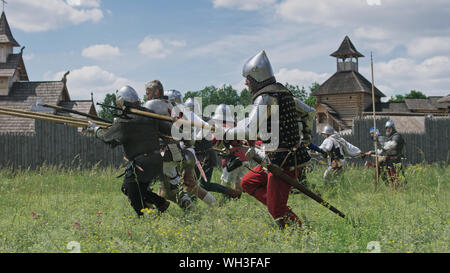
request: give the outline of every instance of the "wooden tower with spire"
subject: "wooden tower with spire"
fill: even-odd
[[[336,57],[337,65],[337,71],[327,80],[310,94],[316,97],[317,129],[319,130],[325,125],[330,124],[338,131],[352,128],[353,118],[361,116],[366,107],[372,104],[371,91],[371,82],[358,72],[358,58],[365,57],[355,47],[348,36],[345,37],[338,49],[329,56]],[[380,98],[385,96],[379,89],[375,87],[375,96],[376,102],[380,102]]]
[[[12,34],[7,20],[4,12],[2,12],[0,19],[0,95],[5,96],[9,94],[11,87],[15,81],[28,81],[28,77],[22,57],[23,47],[19,53],[15,54],[13,49],[20,46],[18,42],[14,38]]]

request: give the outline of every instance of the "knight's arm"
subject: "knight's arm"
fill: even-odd
[[[391,141],[386,141],[382,147],[383,151],[391,150],[396,148],[398,144],[399,140],[398,141],[398,137],[394,136]]]
[[[238,122],[236,126],[232,128],[225,131],[227,139],[233,137],[234,139],[239,138],[243,138],[248,140],[255,137],[260,128],[267,122],[271,114],[271,110],[270,106],[274,105],[278,105],[275,98],[267,94],[262,94],[255,99],[248,117],[248,119],[244,119]]]

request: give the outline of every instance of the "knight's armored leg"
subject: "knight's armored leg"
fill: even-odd
[[[195,179],[194,167],[195,165],[195,157],[190,151],[186,150],[185,153],[185,159],[183,162],[184,177],[183,175],[184,182],[182,183],[186,186],[186,190],[190,193],[198,197],[203,201],[209,205],[213,205],[216,201],[215,197],[210,193],[204,189],[199,185]]]
[[[180,184],[181,178],[177,170],[178,162],[168,161],[163,163],[163,168],[164,178],[161,184],[161,195],[171,201],[178,204],[181,208],[186,209],[192,207],[192,201],[188,194],[184,191]]]

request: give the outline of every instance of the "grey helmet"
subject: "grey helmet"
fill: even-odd
[[[388,120],[385,124],[385,128],[388,127],[390,127],[395,130],[395,125],[393,120]]]
[[[322,129],[321,134],[325,134],[330,135],[334,134],[334,130],[332,126],[328,125],[327,125]]]
[[[123,105],[123,102],[135,103],[135,102],[139,101],[139,97],[137,93],[131,86],[125,85],[116,92],[116,99],[119,103]]]
[[[170,116],[171,105],[165,100],[159,99],[151,99],[153,100],[148,100],[144,105],[144,107],[148,109],[157,114],[168,116]]]
[[[198,101],[193,98],[188,98],[184,104],[185,106],[189,108],[190,111],[194,112],[195,109],[199,109],[197,110],[200,111],[200,105]]]
[[[164,96],[167,96],[170,103],[171,102],[182,103],[182,95],[180,91],[176,90],[168,90],[164,91]]]
[[[219,122],[234,122],[234,119],[231,111],[227,104],[219,104],[221,105],[217,106],[212,117],[213,120]]]
[[[257,54],[246,61],[243,67],[243,74],[242,72],[243,77],[247,78],[247,76],[251,76],[255,80],[258,82],[262,82],[274,76],[274,74],[269,60],[264,50],[263,50]]]

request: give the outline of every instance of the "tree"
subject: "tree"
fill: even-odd
[[[295,97],[296,97],[302,101],[303,101],[307,98],[307,94],[305,89],[302,85],[301,90],[298,85],[295,86],[288,83],[286,83],[285,86],[293,95]]]
[[[189,91],[185,93],[183,100],[185,101],[189,98],[200,97],[202,98],[202,107],[205,107],[209,105],[216,105],[223,104],[232,105],[236,105],[240,104],[240,97],[235,89],[233,89],[231,85],[224,85],[220,88],[216,88],[215,86],[208,86],[198,91]]]
[[[249,92],[247,88],[245,88],[241,91],[239,101],[241,105],[243,105],[245,107],[252,103],[252,96],[250,92]]]
[[[311,95],[311,93],[315,91],[320,85],[319,83],[315,82],[309,87],[310,91],[308,98],[304,101],[308,106],[315,107],[316,101],[316,97]]]
[[[101,109],[99,112],[99,117],[110,120],[113,120],[115,115],[119,115],[119,111],[114,109],[109,108],[102,106],[101,105]],[[116,103],[116,97],[115,93],[107,93],[105,97],[102,103],[102,104],[110,106],[117,106]]]
[[[420,91],[415,90],[411,90],[410,92],[404,95],[398,94],[394,96],[396,97],[392,97],[387,101],[390,102],[404,102],[406,98],[411,99],[426,99],[427,97],[425,94]]]
[[[420,91],[412,90],[411,89],[410,93],[406,94],[405,97],[405,98],[422,99],[427,99],[427,96]]]

